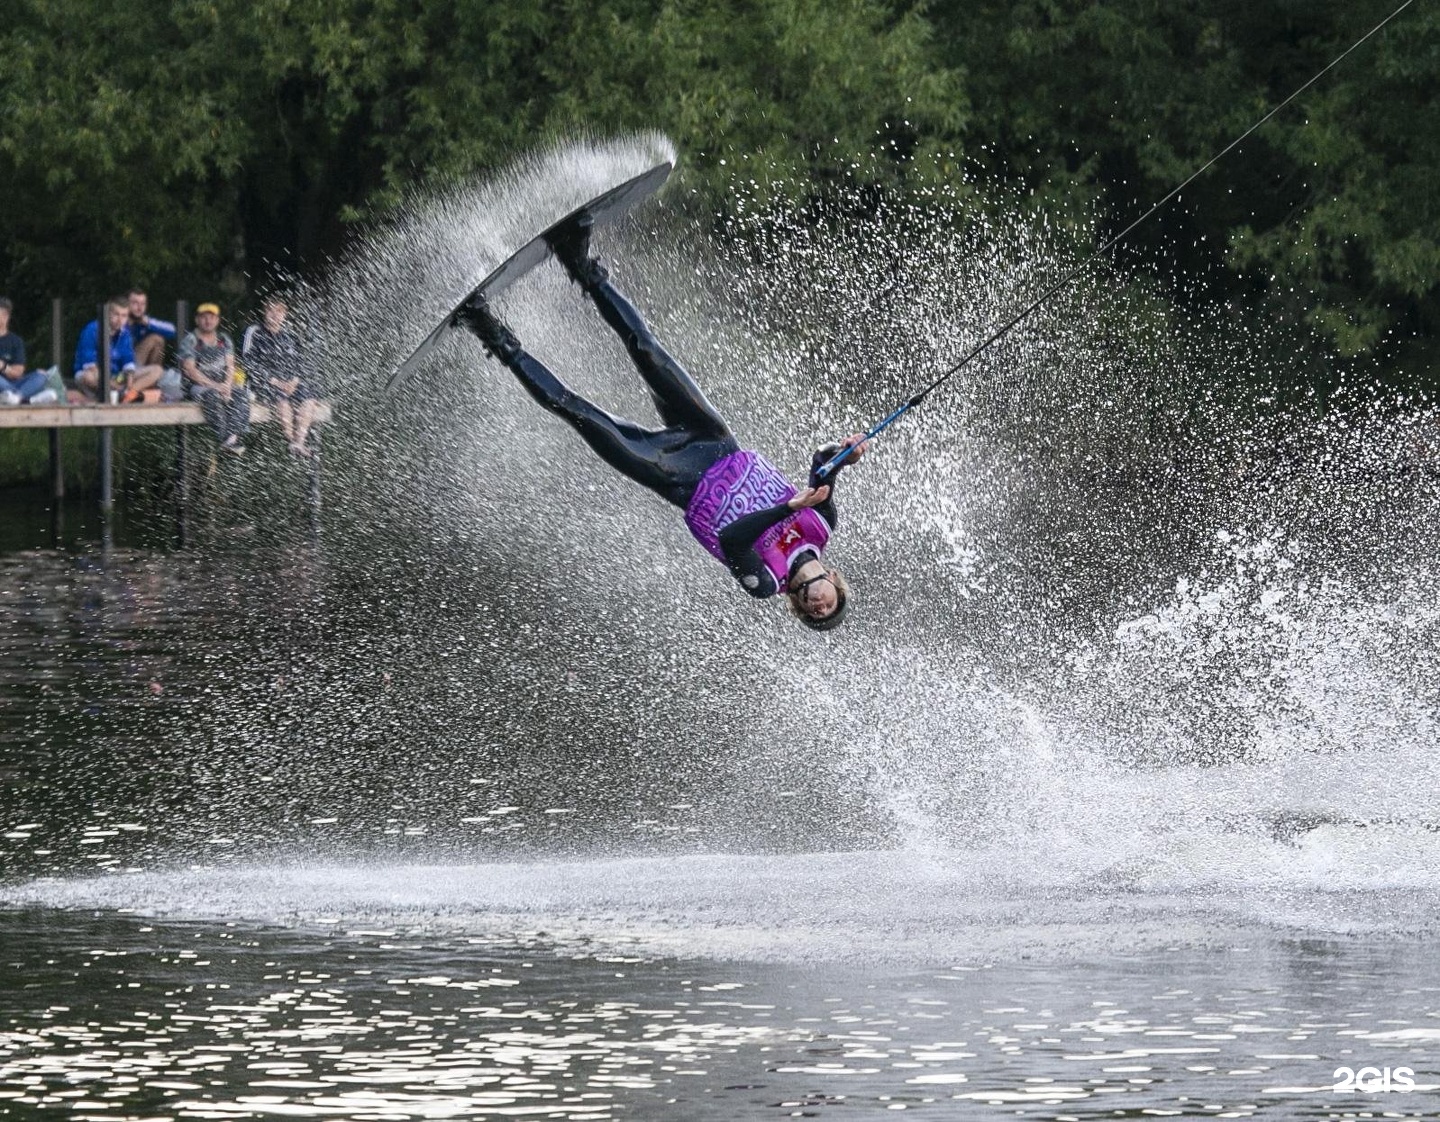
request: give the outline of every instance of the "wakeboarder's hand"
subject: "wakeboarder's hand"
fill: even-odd
[[[843,446],[852,450],[842,463],[854,463],[859,461],[868,449],[868,444],[863,433],[853,433],[843,441]]]
[[[823,485],[817,488],[807,487],[800,491],[789,500],[787,504],[790,509],[795,510],[815,507],[826,501],[830,494],[830,485]]]

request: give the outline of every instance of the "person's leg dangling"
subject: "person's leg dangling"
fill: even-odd
[[[506,365],[529,393],[541,406],[565,420],[603,460],[620,473],[666,497],[674,484],[660,462],[667,432],[653,432],[613,415],[566,387],[545,365],[526,352],[515,335],[494,315],[483,297],[468,303],[457,313],[456,321],[477,336],[490,354]]]

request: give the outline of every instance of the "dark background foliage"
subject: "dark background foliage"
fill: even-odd
[[[44,357],[49,296],[60,295],[87,309],[106,294],[140,282],[161,309],[178,296],[245,302],[279,270],[312,269],[345,246],[355,219],[395,207],[410,184],[497,167],[538,142],[583,131],[659,127],[680,145],[688,182],[719,207],[737,155],[789,182],[820,183],[854,168],[903,191],[946,177],[1001,182],[1080,233],[1119,229],[1382,18],[1393,0],[988,0],[932,4],[858,0],[8,0],[0,27],[0,181],[0,287],[18,303],[15,325]],[[1435,126],[1440,12],[1417,3],[1209,174],[1123,249],[1124,259],[1185,280],[1189,295],[1244,304],[1249,312],[1308,323],[1336,351],[1411,392],[1430,386],[1440,279],[1440,129]]]

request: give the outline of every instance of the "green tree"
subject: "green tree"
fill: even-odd
[[[701,183],[730,150],[756,153],[792,169],[844,162],[873,149],[882,130],[956,130],[964,104],[952,75],[932,65],[925,19],[879,0],[729,0],[723,4],[671,0],[448,0],[113,0],[19,0],[19,15],[3,33],[8,66],[0,71],[0,95],[17,108],[0,131],[0,173],[13,186],[0,234],[6,281],[34,292],[103,292],[129,280],[184,279],[259,276],[269,262],[303,267],[344,245],[347,219],[397,203],[406,187],[431,176],[492,168],[538,141],[586,128],[662,127],[692,154]]]
[[[198,260],[213,266],[235,234],[235,177],[252,147],[252,128],[234,109],[240,99],[244,73],[231,59],[220,14],[207,3],[176,3],[160,16],[140,3],[97,4],[80,0],[22,0],[4,33],[0,101],[8,107],[0,134],[0,172],[8,186],[2,226],[6,282],[38,293],[87,291],[97,298],[131,278],[144,279]]]
[[[1045,209],[1084,219],[1094,204],[1111,230],[1129,222],[1334,58],[1393,8],[1389,0],[1298,5],[1288,0],[1193,0],[1175,5],[1154,0],[984,0],[936,11],[937,33],[946,61],[967,71],[973,114],[971,154],[988,174],[1029,184]],[[1170,262],[1188,281],[1214,267],[1221,282],[1209,295],[1261,295],[1275,314],[1306,320],[1344,354],[1379,353],[1411,371],[1426,358],[1435,327],[1440,236],[1433,193],[1425,191],[1440,170],[1435,129],[1423,127],[1440,73],[1440,16],[1418,4],[1350,57],[1133,237],[1120,256]]]
[[[690,185],[719,188],[740,162],[786,189],[853,172],[911,186],[973,170],[1035,191],[1029,203],[1087,233],[1096,210],[1110,230],[1127,222],[1377,22],[1392,0],[985,0],[930,6],[898,0],[13,0],[0,36],[0,171],[8,190],[0,221],[0,281],[26,308],[51,292],[91,301],[134,280],[163,293],[241,295],[274,265],[303,271],[344,247],[357,214],[385,211],[426,178],[494,168],[523,150],[578,130],[664,129],[679,143]],[[1432,185],[1440,171],[1440,131],[1428,126],[1440,63],[1440,13],[1417,3],[1138,233],[1121,254],[1213,285],[1213,292],[1313,324],[1344,354],[1373,354],[1412,372],[1428,361],[1436,326],[1440,231]]]
[[[1228,232],[1232,264],[1277,277],[1272,288],[1333,340],[1341,354],[1354,355],[1379,350],[1402,360],[1412,371],[1427,358],[1408,340],[1417,336],[1428,343],[1440,322],[1440,200],[1434,187],[1440,174],[1440,128],[1435,116],[1440,77],[1440,16],[1432,6],[1416,5],[1340,65],[1345,68],[1304,95],[1300,111],[1265,133],[1276,159],[1283,161],[1296,203],[1291,212],[1265,223],[1233,225]],[[1313,28],[1303,43],[1301,68],[1332,57],[1384,16],[1390,4],[1328,5],[1325,22]]]

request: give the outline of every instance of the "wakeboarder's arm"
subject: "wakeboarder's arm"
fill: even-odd
[[[797,511],[806,508],[818,509],[829,499],[830,489],[827,485],[807,488],[791,497],[787,502],[736,519],[721,530],[717,536],[729,570],[753,598],[766,598],[782,591],[754,544],[765,532]]]
[[[776,594],[780,590],[755,546],[756,540],[770,528],[794,512],[787,502],[772,507],[753,512],[729,523],[717,535],[725,561],[732,574],[752,597],[765,598]]]
[[[811,488],[829,485],[830,491],[825,501],[814,508],[831,528],[832,532],[838,528],[838,515],[834,500],[834,481],[850,460],[841,461],[826,479],[822,480],[818,475],[818,469],[826,463],[840,451],[842,446],[839,442],[831,442],[816,450],[812,457],[812,464],[808,482]]]

